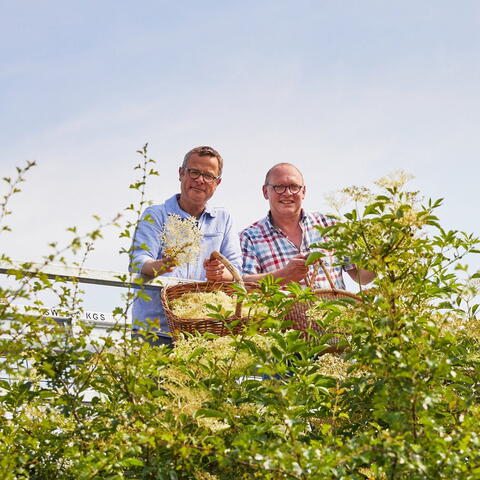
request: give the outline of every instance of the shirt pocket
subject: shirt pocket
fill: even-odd
[[[209,254],[214,250],[220,250],[221,245],[223,240],[223,233],[221,232],[209,232],[203,234],[203,243],[204,247],[208,250],[208,254]]]

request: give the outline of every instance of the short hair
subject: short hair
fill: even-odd
[[[218,175],[221,176],[223,168],[223,159],[217,150],[211,147],[207,146],[200,146],[194,148],[187,152],[185,156],[182,164],[182,168],[186,168],[189,159],[193,154],[197,154],[200,156],[208,156],[215,157],[218,162],[218,168],[219,170]]]
[[[304,183],[304,180],[302,172],[294,165],[290,163],[286,162],[281,162],[283,163],[279,163],[271,167],[268,171],[266,175],[264,185],[268,185],[269,176],[275,168],[282,166],[288,166],[292,167],[297,170],[297,171],[300,175],[302,179],[302,183]]]

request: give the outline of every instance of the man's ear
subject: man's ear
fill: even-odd
[[[223,178],[219,178],[218,180],[217,178],[217,186],[221,183],[222,179]]]
[[[264,198],[268,200],[269,196],[268,198],[268,190],[266,185],[263,185],[262,188],[262,190]]]
[[[184,170],[183,167],[179,167],[179,178],[180,182],[183,174],[184,174]]]

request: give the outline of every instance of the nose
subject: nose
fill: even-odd
[[[205,182],[204,176],[201,174],[195,179],[195,183],[196,182],[204,184]]]

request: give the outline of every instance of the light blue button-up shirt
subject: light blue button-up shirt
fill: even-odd
[[[207,206],[198,220],[199,227],[203,234],[201,253],[195,263],[191,263],[177,267],[172,271],[161,275],[165,277],[170,276],[195,280],[206,280],[203,264],[205,259],[209,258],[212,251],[217,250],[222,254],[241,272],[241,257],[239,239],[237,234],[233,229],[230,215],[224,208]],[[135,234],[131,258],[130,271],[139,272],[146,261],[160,259],[163,255],[163,247],[160,237],[163,227],[169,215],[174,213],[184,219],[191,216],[181,209],[178,203],[179,194],[168,199],[162,204],[148,207],[143,214]],[[142,298],[135,298],[132,309],[133,329],[142,329],[152,322],[160,326],[154,329],[160,334],[168,335],[169,330],[158,292],[145,291],[144,293],[150,297],[149,301]],[[151,220],[144,220],[147,214]],[[139,248],[143,244],[147,249]]]

